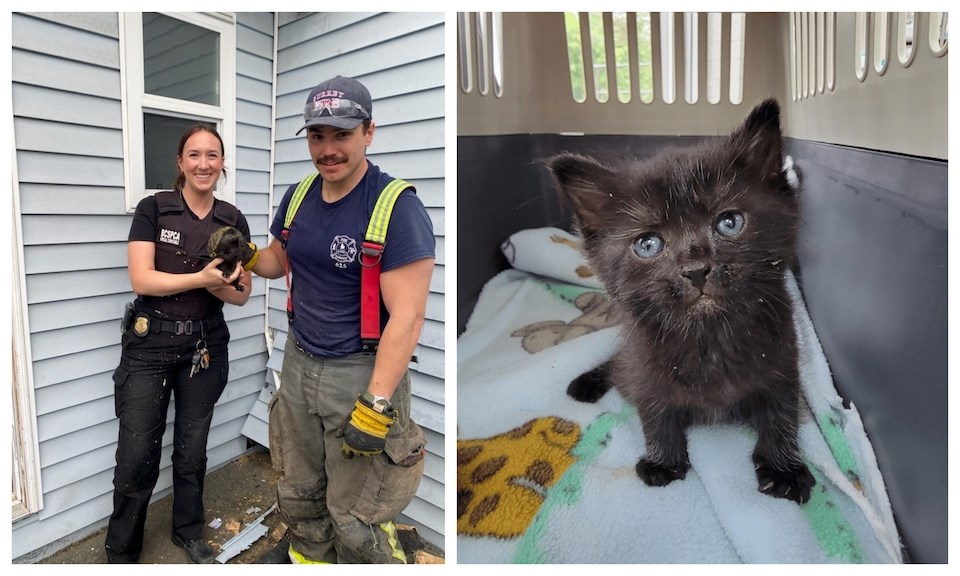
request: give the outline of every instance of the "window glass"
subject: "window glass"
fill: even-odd
[[[197,122],[196,120],[145,113],[143,117],[144,137],[144,156],[146,188],[156,190],[171,189],[178,172],[176,160],[176,154],[180,136],[188,128]],[[208,122],[207,124],[216,129],[218,127]]]
[[[220,104],[219,78],[220,74],[219,34],[215,31],[164,15],[155,13],[143,13],[143,51],[144,93],[217,106]]]

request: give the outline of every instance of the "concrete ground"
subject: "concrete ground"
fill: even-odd
[[[221,547],[249,524],[265,513],[276,502],[276,482],[279,475],[271,466],[269,452],[260,449],[252,451],[208,474],[204,485],[205,525],[203,536],[218,555],[221,551]],[[144,548],[139,562],[147,564],[188,563],[186,553],[170,540],[172,500],[172,493],[150,505],[146,522]],[[107,563],[104,545],[105,527],[91,535],[37,562],[41,564],[90,564]],[[229,560],[228,564],[253,564],[259,556],[274,547],[284,529],[275,510],[263,519],[262,524],[268,528],[267,533],[238,555]],[[425,550],[442,558],[443,552],[427,545]],[[217,529],[209,525],[215,518],[222,521]]]

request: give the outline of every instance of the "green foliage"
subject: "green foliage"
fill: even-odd
[[[597,92],[597,100],[602,102],[607,100],[609,92],[605,42],[611,42],[614,49],[615,80],[620,102],[626,102],[632,98],[630,82],[630,47],[628,43],[628,18],[636,18],[637,40],[637,68],[639,80],[640,99],[644,102],[651,102],[653,98],[653,83],[650,14],[646,12],[631,13],[623,12],[612,12],[613,38],[606,40],[603,25],[603,13],[589,13],[589,63],[584,63],[579,12],[565,12],[565,21],[572,93],[576,102],[586,101],[585,69],[587,64],[592,66],[594,82]]]

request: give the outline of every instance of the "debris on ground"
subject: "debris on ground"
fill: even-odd
[[[269,508],[265,513],[249,524],[233,538],[221,546],[221,553],[216,557],[216,561],[222,564],[238,555],[243,551],[248,549],[252,544],[264,536],[270,529],[262,523],[265,517],[275,510],[276,505]]]
[[[265,450],[252,451],[207,475],[204,491],[205,517],[213,520],[204,529],[203,536],[217,554],[226,549],[227,542],[239,534],[250,515],[242,512],[256,508],[267,510],[276,503],[276,486],[280,475],[272,466],[269,452]],[[139,562],[146,564],[182,563],[187,561],[183,551],[170,540],[173,496],[169,494],[150,505],[145,532],[144,549]],[[106,528],[102,527],[92,534],[42,559],[30,562],[45,564],[84,564],[105,563],[104,541]],[[277,514],[270,514],[261,522],[268,529],[269,537],[261,537],[232,559],[228,564],[244,564],[253,563],[278,543],[289,530]],[[425,541],[409,526],[399,526],[398,537],[410,540],[404,546],[410,563],[443,563],[443,549]]]
[[[397,537],[403,549],[406,554],[408,563],[417,564],[445,564],[444,558],[427,551],[428,545],[419,534],[415,526],[400,524],[397,525]]]

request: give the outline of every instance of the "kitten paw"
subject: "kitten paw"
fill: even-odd
[[[770,496],[792,500],[801,505],[809,500],[812,487],[816,485],[816,481],[805,464],[801,464],[793,467],[788,470],[776,470],[761,458],[754,458],[758,483],[759,491]]]
[[[636,471],[639,477],[649,486],[664,486],[675,480],[681,480],[685,478],[686,474],[690,467],[690,463],[686,462],[670,466],[650,461],[645,458],[641,458],[636,465]]]
[[[567,390],[567,394],[575,400],[587,403],[595,403],[608,391],[610,387],[606,379],[606,372],[605,367],[601,366],[579,376],[569,383]]]
[[[800,176],[799,169],[791,156],[788,155],[784,157],[783,171],[788,183],[793,190],[798,190],[800,186]]]

